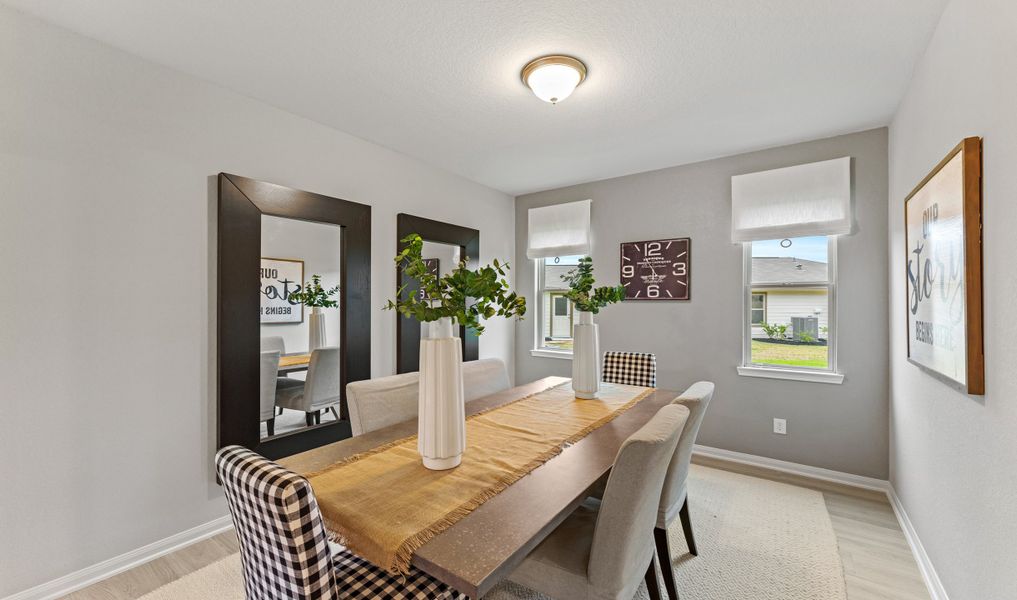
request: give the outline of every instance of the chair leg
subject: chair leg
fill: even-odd
[[[308,426],[313,426],[314,424],[314,413],[310,412],[306,412],[305,415],[305,419],[307,427]]]
[[[316,425],[320,425],[321,421],[321,411],[319,410],[314,412],[314,417],[315,423]]]
[[[336,421],[340,420],[339,416],[336,410],[335,405],[329,406],[329,410],[333,415]]]
[[[688,500],[687,496],[679,512],[679,514],[683,531],[691,555],[698,556],[698,553],[694,537],[688,506]]]
[[[657,556],[658,561],[660,565],[665,586],[668,596],[672,600],[677,600],[679,596],[677,592],[673,566],[667,536],[667,530],[654,527],[654,538]]]
[[[267,430],[268,436],[273,436],[274,434],[274,424],[275,418],[271,418],[266,421],[267,426]]]
[[[283,409],[284,410],[282,407],[278,407],[278,409],[277,413],[280,417],[283,413]]]
[[[662,600],[661,593],[655,570],[654,560],[651,558],[648,568],[644,577],[648,592],[649,600]]]

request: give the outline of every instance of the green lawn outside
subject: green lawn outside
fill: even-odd
[[[816,368],[828,368],[827,346],[813,345],[796,345],[768,343],[763,341],[751,340],[751,359],[753,363],[809,367]]]

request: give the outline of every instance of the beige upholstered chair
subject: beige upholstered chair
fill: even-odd
[[[340,401],[340,377],[339,350],[336,346],[314,350],[311,354],[307,376],[304,381],[282,378],[277,379],[276,404],[282,407],[305,412],[307,425],[320,423],[320,413],[324,410],[331,410],[338,421],[339,416],[334,408]]]
[[[667,529],[679,517],[690,553],[694,556],[698,555],[693,533],[688,507],[687,492],[687,482],[694,445],[701,425],[714,392],[714,382],[700,381],[689,387],[674,403],[688,407],[690,414],[668,469],[660,500],[654,532],[654,538],[667,592],[671,598],[677,598],[676,585],[670,550],[667,539]]]
[[[260,421],[266,422],[268,435],[274,435],[274,426],[276,406],[275,406],[277,383],[277,376],[280,354],[280,350],[273,350],[260,352]]]
[[[588,499],[533,551],[509,577],[512,581],[560,600],[586,600],[592,598],[631,600],[641,581],[645,580],[652,600],[661,598],[653,563],[654,549],[651,536],[666,472],[689,414],[688,408],[673,404],[663,408],[643,427],[624,442],[616,458],[602,500]]]
[[[260,338],[260,349],[262,352],[275,350],[281,353],[279,354],[286,354],[284,338],[280,336],[267,336]]]
[[[354,382],[347,384],[347,399],[353,436],[359,435],[414,418],[418,412],[418,398],[419,372],[414,372]],[[475,360],[463,363],[464,397],[467,402],[510,388],[508,373],[504,363],[498,359]]]

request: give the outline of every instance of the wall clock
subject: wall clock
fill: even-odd
[[[625,300],[690,300],[690,238],[676,238],[648,241],[621,243],[620,280],[626,291]]]

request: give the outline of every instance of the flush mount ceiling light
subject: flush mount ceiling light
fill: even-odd
[[[533,92],[540,99],[550,103],[555,104],[571,95],[575,88],[585,80],[587,72],[586,66],[576,58],[562,55],[551,55],[538,58],[530,62],[522,69],[521,76],[522,80]]]

